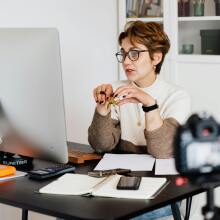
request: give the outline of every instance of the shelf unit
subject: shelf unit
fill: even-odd
[[[196,16],[192,16],[188,17],[178,17],[178,21],[180,22],[189,21],[213,21],[215,20],[220,21],[220,16],[200,16],[194,17]]]
[[[141,21],[147,22],[151,21],[158,22],[162,23],[163,22],[163,18],[159,17],[154,17],[146,18],[148,17],[144,17],[139,19],[143,20]],[[134,21],[140,18],[128,18],[126,19],[127,23],[129,21]]]
[[[196,63],[211,64],[215,63],[216,64],[220,63],[220,55],[201,55],[201,46],[200,29],[220,29],[220,16],[200,16],[178,17],[178,0],[161,0],[163,8],[163,16],[161,17],[127,18],[126,15],[126,0],[118,0],[118,31],[119,33],[123,30],[124,26],[127,21],[139,20],[146,21],[153,21],[163,23],[164,30],[168,35],[170,39],[171,43],[171,48],[166,58],[162,69],[162,73],[164,78],[174,82],[178,82],[178,63],[187,63],[192,64]],[[194,44],[194,50],[193,54],[182,54],[182,44]],[[124,80],[124,74],[121,67],[119,67],[119,78]]]

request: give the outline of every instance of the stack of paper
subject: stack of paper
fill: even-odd
[[[143,154],[116,154],[106,153],[102,159],[95,168],[95,170],[104,170],[120,168],[129,169],[132,171],[152,171],[155,160],[151,155]]]
[[[106,153],[95,168],[94,170],[104,170],[121,168],[125,169],[129,169],[132,171],[152,171],[155,162],[155,158],[150,155],[144,154],[116,154]],[[155,175],[177,175],[178,173],[175,167],[175,162],[174,158],[169,158],[171,159],[156,159],[155,170]]]
[[[175,164],[175,159],[173,158],[169,158],[171,159],[156,159],[155,174],[156,175],[175,175],[179,174],[176,169]]]

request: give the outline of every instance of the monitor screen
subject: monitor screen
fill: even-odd
[[[61,70],[59,35],[57,29],[53,28],[0,28],[0,100],[1,106],[0,129],[0,151],[9,152],[36,158],[43,158],[62,163],[68,162],[68,153],[66,139],[66,132],[63,93],[63,84]]]

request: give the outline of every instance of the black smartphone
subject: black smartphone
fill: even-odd
[[[137,190],[139,188],[141,180],[141,177],[134,177],[126,176],[122,176],[122,178],[121,176],[117,185],[117,189],[122,190]]]

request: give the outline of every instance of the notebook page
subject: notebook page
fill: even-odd
[[[109,197],[120,198],[141,199],[153,199],[157,193],[158,192],[160,192],[163,187],[167,182],[167,178],[149,177],[142,177],[142,178],[139,189],[137,190],[118,190],[116,187],[121,175],[117,175],[112,176],[102,183],[97,187],[95,187],[92,193],[92,195],[96,196]]]
[[[105,180],[107,178],[99,178],[91,177],[87,175],[79,174],[71,174],[67,173],[62,176],[56,180],[47,185],[43,187],[38,191],[41,193],[55,194],[68,195],[81,195],[89,193],[91,193],[94,187],[95,186]]]

